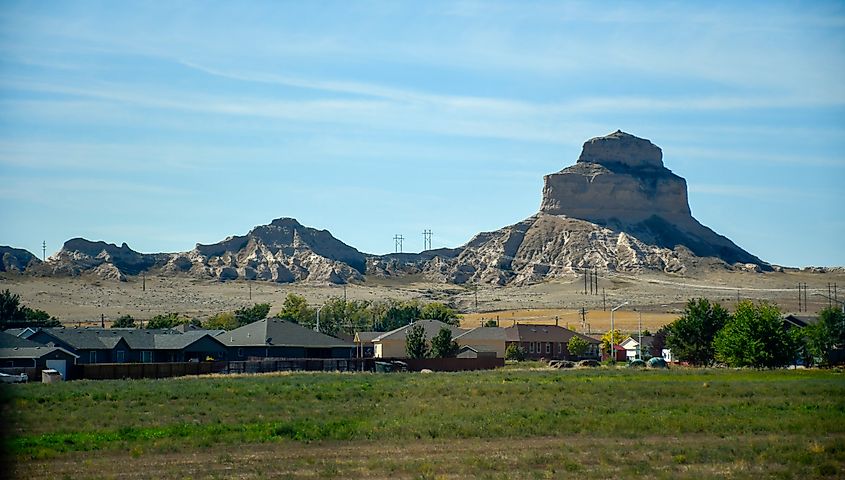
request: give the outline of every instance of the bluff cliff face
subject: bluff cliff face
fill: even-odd
[[[35,256],[1,250],[4,270],[31,270],[37,273],[76,275],[85,272],[117,280],[149,270],[223,280],[243,279],[282,282],[301,281],[339,283],[364,280],[364,275],[379,276],[423,275],[433,280],[456,283],[524,284],[595,268],[605,271],[633,272],[651,270],[681,274],[700,268],[732,268],[755,271],[772,269],[769,265],[693,219],[688,202],[686,181],[665,167],[661,149],[649,141],[620,131],[586,141],[576,164],[546,176],[539,213],[493,232],[480,233],[460,248],[432,250],[416,254],[367,255],[333,237],[328,231],[305,227],[292,218],[279,218],[242,236],[233,236],[212,245],[197,244],[193,250],[180,253],[141,254],[128,247],[79,239],[68,240],[60,252],[41,265]]]
[[[540,212],[585,220],[631,234],[643,242],[670,249],[681,246],[688,248],[694,255],[702,257],[716,257],[728,263],[751,263],[766,265],[762,261],[700,223],[692,216],[688,202],[686,181],[665,168],[661,149],[650,142],[621,131],[617,131],[606,136],[594,138],[585,142],[582,152],[576,164],[561,171],[544,177],[544,186]]]

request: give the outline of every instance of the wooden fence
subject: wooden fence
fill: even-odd
[[[436,371],[456,371],[490,369],[504,366],[504,358],[476,358],[472,359],[452,358],[420,359],[377,359],[373,358],[355,359],[270,358],[268,359],[252,359],[243,361],[200,362],[144,363],[121,363],[81,364],[68,366],[68,380],[83,379],[93,379],[97,380],[118,379],[164,378],[215,373],[227,374],[262,373],[284,371],[339,371],[344,372],[375,371],[376,361],[383,362],[401,361],[405,363],[409,371],[419,371],[425,369]],[[30,375],[30,381],[36,381],[40,376]]]
[[[170,362],[166,363],[126,363],[80,364],[69,366],[68,379],[94,379],[99,380],[132,378],[130,379],[151,378],[162,378],[219,373],[225,370],[226,362]]]

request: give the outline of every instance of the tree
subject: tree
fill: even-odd
[[[575,357],[580,357],[584,355],[589,347],[589,343],[585,340],[575,335],[573,335],[568,342],[567,347],[569,354]]]
[[[771,304],[761,303],[756,305],[750,301],[742,301],[737,306],[735,312],[716,336],[714,343],[716,359],[734,367],[774,368],[790,364],[795,360],[797,354],[792,336],[784,325],[779,309]]]
[[[149,329],[163,329],[172,328],[183,323],[187,323],[189,319],[180,319],[179,314],[174,312],[169,312],[167,313],[157,315],[147,321],[146,328]]]
[[[428,351],[425,335],[425,328],[420,324],[415,324],[408,329],[406,340],[406,351],[409,358],[426,358]]]
[[[498,322],[495,320],[491,319],[486,321],[485,321],[482,326],[485,327],[498,327]]]
[[[391,298],[383,307],[383,313],[377,320],[376,330],[383,331],[389,331],[409,324],[420,318],[421,314],[421,308],[418,300],[400,301]]]
[[[458,326],[459,324],[459,316],[453,309],[440,302],[433,302],[425,305],[421,308],[419,318],[426,319],[437,320],[451,325]]]
[[[136,328],[135,320],[132,316],[127,314],[122,316],[117,319],[112,323],[111,328]]]
[[[432,338],[430,356],[433,358],[448,358],[455,357],[459,350],[458,344],[452,340],[452,333],[450,329],[444,327],[440,329],[437,335]]]
[[[256,304],[252,307],[243,307],[236,310],[234,314],[238,326],[241,326],[265,319],[270,311],[270,304],[266,303],[261,304]]]
[[[309,323],[313,322],[315,312],[313,308],[309,308],[305,297],[294,293],[289,293],[284,300],[281,311],[274,316],[294,323]]]
[[[831,357],[831,352],[835,349],[845,347],[845,314],[839,308],[829,307],[821,311],[819,315],[818,323],[805,327],[803,330],[806,336],[808,353],[819,360],[822,364],[830,364]]]
[[[674,357],[682,361],[686,361],[699,366],[712,364],[714,359],[714,349],[713,342],[716,335],[728,321],[730,314],[717,303],[710,303],[707,299],[700,298],[689,300],[682,315],[666,328],[667,334],[665,343],[671,350]]]
[[[9,289],[0,292],[0,330],[9,328],[30,327],[57,327],[62,325],[56,318],[51,316],[46,312],[42,310],[30,308],[21,304],[19,295],[11,293]]]
[[[614,329],[616,330],[606,332],[601,339],[601,350],[610,357],[615,360],[615,355],[612,355],[609,353],[611,349],[611,341],[615,345],[619,345],[624,339],[621,333],[618,329]]]
[[[221,312],[209,318],[204,324],[204,328],[212,330],[231,330],[237,328],[238,326],[234,313],[230,312]]]
[[[505,360],[522,361],[525,359],[525,350],[517,344],[513,343],[508,345],[505,352]]]

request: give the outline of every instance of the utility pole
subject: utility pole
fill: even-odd
[[[478,312],[478,284],[476,283],[474,287],[475,301],[475,311]]]
[[[802,309],[802,300],[801,287],[801,283],[799,283],[798,286],[798,311],[800,312],[804,311]]]
[[[594,293],[596,295],[598,295],[598,278],[597,267],[594,267],[594,280],[595,284]]]
[[[642,313],[638,311],[639,315],[639,319],[638,328],[639,336],[637,352],[637,358],[641,360],[642,358]]]
[[[808,284],[804,283],[804,305],[805,311],[808,311],[807,291],[807,285]]]
[[[46,261],[46,241],[43,241],[42,244],[42,261]]]
[[[402,253],[403,247],[403,236],[397,233],[394,237],[395,249],[395,253]]]
[[[830,282],[828,282],[828,296],[829,308],[833,307],[832,306],[832,287]]]
[[[145,271],[142,275],[142,291],[146,292],[146,276]]]
[[[249,299],[252,300],[252,294],[251,283],[248,279],[247,281],[249,288]]]
[[[101,313],[101,328],[105,328],[104,321],[104,314]]]
[[[585,268],[584,273],[584,295],[587,295],[587,281],[588,269]]]
[[[602,289],[603,303],[603,311],[606,311],[606,293],[604,288]]]

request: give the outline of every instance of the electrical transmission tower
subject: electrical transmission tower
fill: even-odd
[[[424,241],[424,251],[426,250],[430,250],[432,247],[432,231],[429,229],[423,231]]]
[[[42,261],[46,261],[46,241],[43,241],[42,244]]]
[[[394,236],[395,248],[395,252],[398,253],[402,253],[403,249],[403,239],[404,239],[402,235],[398,234]]]

